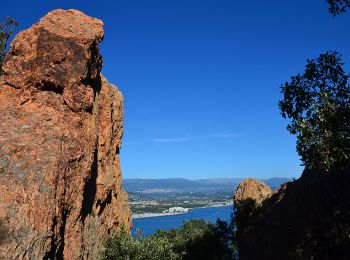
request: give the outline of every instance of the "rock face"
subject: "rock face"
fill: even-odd
[[[255,200],[254,201],[258,204],[259,204],[268,196],[272,193],[270,188],[268,186],[261,182],[257,180],[248,178],[248,179],[243,180],[238,186],[234,195],[234,204],[236,207],[245,201],[249,199]]]
[[[237,234],[239,255],[241,260],[252,259],[349,259],[350,255],[350,172],[350,166],[342,172],[327,173],[311,172],[305,171],[302,177],[295,181],[283,184],[279,190],[267,198],[259,205],[255,200],[245,200],[245,203],[235,203],[238,207],[236,214]],[[236,197],[243,197],[238,193]],[[261,194],[257,189],[256,193]]]
[[[100,73],[102,61],[98,45],[103,37],[103,22],[87,16],[76,10],[56,10],[49,13],[36,24],[17,35],[11,45],[11,49],[3,66],[4,73],[0,80],[0,227],[2,233],[0,237],[0,258],[21,259],[96,259],[103,237],[123,224],[130,229],[130,214],[126,194],[122,189],[119,155],[123,130],[123,97],[116,87],[110,84]]]

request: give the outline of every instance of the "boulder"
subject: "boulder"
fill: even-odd
[[[262,201],[272,193],[271,189],[265,184],[255,179],[254,179],[249,178],[242,181],[237,188],[235,193],[234,196],[234,205],[237,207],[245,201],[247,200],[251,200],[255,201],[255,203],[259,205]]]

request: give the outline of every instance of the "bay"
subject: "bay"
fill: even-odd
[[[173,228],[180,228],[183,222],[184,221],[194,219],[203,219],[212,223],[215,223],[218,218],[224,221],[230,221],[233,208],[232,206],[222,206],[218,207],[196,208],[187,213],[174,215],[163,216],[140,218],[133,219],[132,235],[134,236],[136,234],[136,230],[139,229],[142,231],[143,236],[148,236],[153,234],[159,229],[165,230],[169,230]]]

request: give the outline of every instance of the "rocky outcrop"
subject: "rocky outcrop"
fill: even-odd
[[[234,195],[234,205],[237,207],[245,201],[250,200],[254,200],[257,204],[261,204],[262,201],[272,193],[271,189],[265,184],[260,181],[253,179],[249,178],[244,180],[238,185],[238,186]]]
[[[2,233],[0,241],[0,258],[19,259],[96,259],[103,237],[122,225],[130,229],[130,215],[126,194],[122,189],[119,155],[123,130],[123,97],[116,87],[110,84],[100,73],[102,61],[98,45],[103,38],[103,24],[101,20],[91,18],[76,10],[56,10],[49,13],[36,24],[17,35],[11,45],[11,49],[3,66],[4,73],[0,80],[0,227]]]
[[[349,167],[341,172],[325,173],[305,171],[300,179],[283,184],[280,189],[259,203],[254,199],[260,197],[261,191],[256,190],[257,196],[248,196],[247,200],[234,201],[237,208],[236,215],[237,234],[239,255],[241,260],[252,259],[349,259],[350,253],[350,172]],[[243,191],[238,191],[239,195]],[[239,196],[244,198],[244,194]]]

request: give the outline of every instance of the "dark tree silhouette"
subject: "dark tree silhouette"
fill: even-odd
[[[7,42],[10,36],[14,31],[17,28],[18,24],[15,20],[10,17],[7,17],[5,20],[1,21],[0,22],[0,76],[2,73],[2,65],[4,61],[6,54],[6,52]]]
[[[350,6],[350,0],[327,0],[327,1],[329,5],[329,12],[334,16],[344,13]]]
[[[283,117],[291,119],[291,123],[287,127],[290,133],[297,135],[297,150],[305,166],[309,169],[329,170],[335,166],[341,166],[349,162],[350,154],[350,87],[348,83],[349,74],[345,73],[342,67],[341,55],[336,52],[328,52],[320,55],[317,59],[308,60],[304,73],[292,77],[290,81],[281,86],[284,99],[279,102],[279,106]]]

